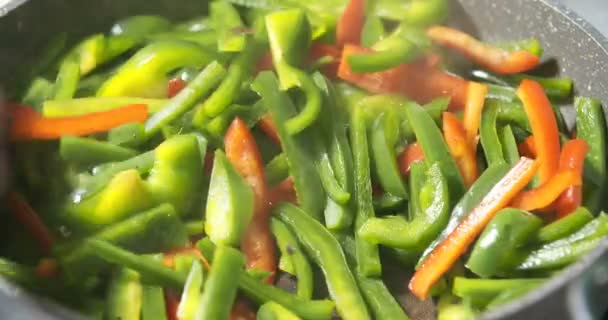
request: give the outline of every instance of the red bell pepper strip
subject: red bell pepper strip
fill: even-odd
[[[13,141],[19,141],[41,139],[57,139],[66,135],[80,136],[103,132],[126,123],[135,122],[142,122],[147,119],[148,113],[146,105],[140,104],[135,104],[120,108],[106,111],[79,116],[60,118],[42,118],[39,113],[32,110],[13,110],[12,117],[12,123],[10,129],[10,139]]]
[[[419,268],[414,274],[409,283],[409,289],[419,299],[424,300],[428,295],[429,290],[452,266],[481,232],[498,211],[503,208],[525,187],[535,174],[538,165],[537,161],[522,157],[506,175],[498,182],[482,200],[446,238],[428,255]]]
[[[165,289],[164,291],[166,311],[167,319],[170,320],[179,320],[177,316],[177,312],[179,305],[180,301],[180,297],[179,294],[169,289]]]
[[[560,158],[560,169],[564,168],[574,169],[582,178],[584,164],[584,160],[589,149],[589,147],[585,140],[581,139],[576,139],[570,140],[564,145]],[[572,185],[561,194],[555,203],[555,207],[558,217],[561,218],[568,215],[580,206],[582,202],[582,190],[581,186],[576,186]]]
[[[254,205],[254,214],[252,220],[248,226],[241,242],[241,247],[246,257],[246,267],[259,269],[272,273],[267,279],[268,284],[273,282],[277,267],[276,250],[274,241],[269,224],[269,211],[267,203],[267,190],[263,164],[260,152],[253,136],[246,123],[237,117],[233,121],[226,133],[224,140],[226,155],[237,171],[247,182],[251,186],[255,196]]]
[[[337,23],[336,30],[336,43],[338,47],[342,47],[347,44],[352,44],[359,45],[365,16],[365,0],[349,0],[340,18]]]
[[[186,87],[187,83],[183,80],[179,78],[174,78],[170,80],[169,81],[167,87],[167,95],[170,99],[171,98],[178,94],[182,89]]]
[[[516,93],[522,102],[530,123],[535,146],[537,151],[537,159],[539,163],[539,185],[546,183],[558,170],[559,165],[560,145],[559,134],[556,118],[550,102],[541,86],[535,81],[524,79],[518,88]]]
[[[243,297],[237,297],[232,308],[229,318],[229,320],[256,320],[256,315],[253,308],[248,300]]]
[[[398,94],[414,100],[419,103],[425,104],[438,97],[446,96],[451,97],[450,104],[450,111],[461,110],[465,104],[468,81],[446,73],[435,68],[436,56],[426,56],[417,61],[407,64],[403,64],[381,72],[361,73],[356,73],[352,71],[348,63],[348,56],[355,54],[362,54],[369,53],[370,49],[352,45],[345,45],[337,74],[339,78],[373,93],[386,94],[384,93]]]
[[[268,200],[267,200],[269,207],[273,207],[278,204],[282,202],[289,202],[297,205],[297,197],[295,193],[293,178],[289,177],[283,181],[269,190],[268,195]]]
[[[322,66],[321,67],[321,71],[326,75],[332,78],[336,77],[342,53],[340,48],[334,45],[325,44],[323,43],[316,42],[311,45],[310,51],[310,55],[309,59],[311,63],[313,63],[324,57],[328,57],[332,58],[332,61]]]
[[[405,176],[409,174],[412,164],[419,161],[424,161],[424,155],[422,149],[419,144],[416,142],[408,145],[405,149],[398,157],[398,163],[400,170],[401,174]]]
[[[467,139],[465,129],[459,119],[452,113],[447,112],[443,112],[443,132],[445,141],[452,156],[455,160],[458,166],[466,186],[469,188],[478,177],[478,171],[477,160],[474,148]]]
[[[27,233],[34,239],[44,255],[50,255],[54,240],[50,231],[43,222],[40,217],[21,195],[16,192],[12,191],[7,194],[7,205],[10,213],[15,220],[24,227]]]
[[[470,35],[458,30],[443,26],[434,26],[427,29],[427,34],[434,42],[457,51],[475,63],[496,73],[503,74],[513,74],[528,71],[538,66],[540,61],[539,57],[527,51],[516,51],[510,52],[484,43],[476,39]]]
[[[259,127],[262,131],[268,137],[275,143],[279,145],[280,145],[280,139],[278,135],[277,129],[272,120],[272,117],[267,113],[259,120],[258,125]]]
[[[513,199],[511,206],[522,210],[529,211],[545,208],[550,205],[567,189],[571,186],[580,186],[582,182],[581,175],[575,170],[571,169],[559,170],[556,174],[555,174],[545,183],[537,188],[522,192]]]
[[[518,145],[518,150],[521,155],[524,156],[532,158],[536,158],[537,154],[534,137],[533,135],[529,136],[522,142]]]
[[[469,82],[467,89],[467,95],[464,110],[464,116],[463,121],[466,134],[466,140],[475,152],[478,140],[478,132],[480,125],[483,108],[488,89],[487,85],[482,84],[475,82]]]
[[[44,258],[39,261],[35,271],[38,277],[48,279],[53,278],[57,276],[59,271],[57,261],[54,259],[48,258]]]
[[[266,53],[259,58],[255,65],[254,72],[256,74],[261,73],[259,72],[265,71],[272,70],[274,65],[272,55],[270,51],[267,51]]]

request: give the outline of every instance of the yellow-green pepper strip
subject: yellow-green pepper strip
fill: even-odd
[[[287,156],[285,153],[281,153],[274,157],[265,167],[265,175],[268,185],[273,186],[279,183],[285,179],[289,176],[289,166]]]
[[[43,102],[42,109],[42,113],[44,117],[52,118],[55,117],[67,117],[83,115],[93,113],[106,111],[134,104],[146,104],[149,113],[156,113],[169,101],[164,99],[153,99],[126,97],[92,97],[90,98],[81,98],[62,100],[48,100]]]
[[[138,16],[133,16],[117,21],[111,28],[111,34],[116,35],[124,35],[136,37],[143,37],[147,35],[167,31],[171,29],[171,22],[162,16],[150,15],[136,15]]]
[[[369,15],[366,19],[361,34],[361,44],[365,47],[372,47],[376,43],[381,40],[385,38],[386,32],[382,20],[377,16],[373,15]]]
[[[62,63],[58,72],[54,87],[53,99],[59,99],[57,100],[68,99],[72,99],[78,87],[78,83],[80,79],[80,68],[78,62],[75,57],[68,57]]]
[[[188,320],[194,320],[196,315],[198,306],[201,298],[201,293],[204,282],[204,274],[201,262],[197,260],[192,260],[191,265],[186,282],[183,289],[176,315],[179,319]]]
[[[276,126],[279,137],[284,151],[287,155],[289,166],[289,171],[294,180],[294,186],[299,204],[306,212],[319,219],[323,210],[325,195],[316,169],[311,146],[312,141],[304,134],[296,136],[291,135],[287,129],[286,122],[289,117],[295,113],[295,108],[286,93],[280,90],[278,81],[272,72],[261,72],[252,85],[253,90],[257,92],[262,98],[264,104],[269,111]]]
[[[126,268],[121,268],[112,276],[107,293],[106,306],[105,315],[110,319],[133,320],[139,320],[141,312],[143,289],[140,279],[139,273]]]
[[[466,189],[462,178],[454,160],[449,152],[446,144],[439,129],[429,114],[420,106],[414,103],[409,103],[406,109],[406,115],[425,156],[426,163],[433,163],[438,162],[439,167],[443,175],[447,181],[451,204],[452,208],[456,203],[464,194]]]
[[[156,113],[150,117],[145,122],[145,133],[148,138],[159,132],[162,127],[179,117],[195,105],[197,101],[209,93],[221,80],[225,74],[225,70],[218,62],[214,61],[205,67],[196,78],[192,80],[189,84],[174,97],[168,101],[166,105]]]
[[[476,242],[466,263],[466,267],[475,274],[483,278],[487,278],[502,275],[511,270],[521,262],[521,256],[518,250],[526,244],[530,238],[534,237],[536,233],[542,225],[542,220],[530,213],[521,210],[510,208],[500,210],[497,214],[488,224]]]
[[[288,120],[286,124],[287,128],[289,134],[296,134],[308,127],[316,120],[321,110],[321,103],[322,97],[319,90],[309,75],[297,68],[305,59],[310,42],[310,26],[303,10],[293,9],[275,12],[267,15],[265,19],[271,51],[273,58],[273,62],[278,74],[282,90],[287,90],[294,87],[298,87],[304,92],[306,101],[300,114]],[[290,32],[285,32],[285,30],[290,30]]]
[[[399,215],[368,219],[366,223],[358,230],[358,234],[365,240],[375,244],[381,244],[395,248],[422,250],[442,231],[449,219],[449,195],[446,181],[441,172],[438,163],[433,164],[427,171],[424,163],[416,163],[411,169],[410,175],[412,179],[424,180],[418,193],[411,196],[418,197],[417,204],[420,208],[412,208],[416,210],[410,213],[413,218],[409,221]]]
[[[501,163],[506,163],[503,153],[502,146],[498,134],[497,121],[498,109],[495,104],[489,104],[484,107],[481,118],[480,135],[480,140],[485,156],[486,161],[488,166],[492,166]]]
[[[215,50],[217,41],[217,33],[213,30],[205,30],[196,32],[188,31],[172,31],[153,34],[146,36],[146,39],[151,42],[157,41],[170,40],[179,40],[192,42],[206,48],[211,48]]]
[[[133,47],[138,43],[138,39],[125,35],[106,36],[102,34],[95,34],[85,39],[68,52],[67,57],[76,57],[79,62],[81,76],[88,74],[101,65],[115,58]]]
[[[351,112],[351,126],[350,130],[354,164],[356,206],[355,225],[355,234],[357,265],[357,272],[364,276],[380,276],[382,269],[379,254],[378,246],[368,242],[359,236],[359,229],[371,218],[375,216],[373,205],[370,169],[370,164],[369,149],[367,137],[367,129],[365,109],[365,105],[357,105]]]
[[[269,302],[262,305],[259,309],[256,316],[256,320],[300,320],[302,319],[290,311],[290,310],[275,302]]]
[[[229,3],[224,1],[215,1],[210,3],[210,17],[214,27],[218,35],[217,42],[218,51],[223,52],[239,52],[245,47],[246,35],[240,29],[245,28],[237,10]]]
[[[292,262],[294,274],[297,279],[296,290],[296,294],[299,298],[306,299],[311,299],[313,292],[313,273],[310,264],[295,237],[285,224],[276,218],[271,218],[271,229],[277,241],[277,245],[281,253],[281,260],[284,256]]]
[[[53,95],[54,91],[54,84],[46,79],[39,77],[34,78],[21,99],[21,101],[23,104],[31,107],[37,110],[41,110],[44,103]]]
[[[484,306],[502,292],[506,290],[527,285],[538,285],[547,280],[545,279],[532,278],[520,279],[478,279],[459,277],[455,277],[452,290],[453,294],[461,298],[468,298],[476,306]]]
[[[138,154],[135,150],[122,147],[103,141],[88,138],[65,136],[60,139],[59,148],[59,153],[63,160],[85,165],[96,164],[115,161],[122,161],[136,156]]]
[[[550,99],[554,99],[556,100],[568,98],[572,94],[573,84],[573,80],[570,78],[548,78],[529,75],[524,74],[506,75],[505,76],[492,74],[492,73],[482,70],[475,70],[471,72],[475,78],[497,84],[498,85],[510,87],[517,87],[523,79],[530,79],[540,83],[547,95]]]
[[[313,259],[323,271],[330,296],[336,303],[336,308],[339,315],[346,319],[370,319],[367,309],[356,282],[349,268],[343,251],[339,243],[333,235],[319,222],[310,217],[311,216],[300,209],[289,203],[283,203],[275,208],[275,213],[279,219],[289,226],[291,230],[295,233],[299,241]]]
[[[105,82],[97,92],[97,96],[104,97],[114,97],[129,96],[153,98],[159,98],[166,97],[167,73],[178,68],[186,66],[202,67],[215,59],[214,55],[197,45],[190,42],[174,40],[176,41],[160,41],[149,45],[140,50],[134,55],[123,65],[118,70],[114,75]]]

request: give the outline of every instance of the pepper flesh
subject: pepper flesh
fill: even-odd
[[[443,135],[449,150],[456,163],[463,178],[464,183],[466,187],[470,187],[478,177],[478,170],[476,157],[474,147],[467,139],[465,129],[459,119],[454,114],[447,112],[443,112]]]
[[[536,162],[527,158],[521,158],[519,162],[501,179],[483,199],[467,216],[445,240],[433,249],[413,276],[409,283],[410,291],[418,298],[425,299],[431,286],[445,273],[462,254],[497,212],[508,204],[511,199],[531,180],[538,166]]]
[[[365,0],[349,0],[340,18],[336,27],[336,43],[338,47],[342,47],[346,44],[360,44],[361,34],[363,27],[365,15]]]
[[[482,113],[486,96],[488,91],[487,85],[482,84],[475,82],[469,82],[467,89],[467,98],[464,110],[464,119],[463,121],[468,143],[476,150],[477,142],[477,134],[481,121]]]
[[[576,170],[577,174],[582,177],[584,162],[589,149],[589,147],[585,140],[581,139],[569,140],[563,147],[560,159],[560,168],[567,168]],[[569,214],[578,208],[582,203],[582,187],[573,185],[567,188],[558,198],[555,203],[555,207],[558,217],[563,217]]]

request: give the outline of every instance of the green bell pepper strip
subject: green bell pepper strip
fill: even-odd
[[[403,21],[413,25],[426,25],[439,24],[446,19],[448,13],[449,1],[443,0],[432,0],[428,1],[424,0],[414,0],[405,2],[396,0],[381,0],[373,3],[372,7],[370,9],[373,14],[390,20],[399,21]]]
[[[256,317],[257,320],[300,320],[302,319],[293,313],[288,309],[277,303],[273,302],[269,302],[262,305],[258,310]]]
[[[205,48],[215,50],[217,43],[218,39],[217,34],[214,30],[194,31],[179,31],[171,31],[152,34],[146,35],[145,39],[151,42],[173,40],[177,40],[186,41],[190,42],[195,43]]]
[[[209,16],[199,16],[179,23],[174,26],[174,30],[181,31],[185,31],[196,32],[206,30],[213,30],[213,24]]]
[[[86,180],[84,184],[76,189],[72,197],[75,201],[79,200],[82,201],[96,194],[104,188],[115,175],[122,171],[133,169],[135,169],[142,174],[150,171],[154,164],[155,159],[154,150],[141,154],[125,161],[101,165],[93,169],[93,175],[90,179]]]
[[[498,107],[494,104],[489,104],[484,107],[481,118],[480,133],[480,142],[482,146],[488,166],[493,166],[502,163],[506,163],[498,133],[497,123]]]
[[[139,42],[133,37],[125,35],[106,36],[102,34],[95,34],[85,39],[78,44],[66,54],[66,57],[75,57],[79,62],[81,76],[87,75],[98,67],[124,53],[135,46]]]
[[[130,98],[132,97],[103,97],[101,98],[94,97],[90,98],[81,98],[61,100],[46,100],[42,105],[42,115],[49,118],[58,117],[63,117],[78,116],[93,113],[106,111],[134,104],[143,104],[147,106],[149,113],[156,113],[166,104],[168,100],[160,99]]]
[[[352,210],[350,204],[341,204],[336,202],[335,200],[328,196],[326,200],[326,206],[324,210],[325,225],[328,229],[333,231],[338,230],[343,230],[349,227],[352,223],[353,219],[353,215]]]
[[[187,274],[183,274],[166,267],[151,257],[138,255],[121,248],[106,241],[92,238],[85,241],[85,245],[88,246],[92,253],[108,262],[118,264],[122,266],[136,271],[140,273],[149,281],[162,286],[167,286],[174,289],[181,290],[187,280]]]
[[[204,232],[204,222],[202,221],[189,221],[191,222],[186,222],[185,225],[187,232],[189,236],[193,236],[202,235]]]
[[[405,320],[409,319],[401,306],[386,286],[382,279],[362,276],[356,271],[356,245],[353,236],[342,234],[335,234],[344,252],[348,262],[353,272],[353,274],[358,284],[362,294],[369,307],[374,319],[396,319]]]
[[[395,150],[395,145],[398,139],[398,129],[397,116],[391,112],[387,112],[380,115],[376,120],[372,126],[370,137],[370,143],[372,159],[376,175],[380,184],[384,191],[396,196],[407,199],[408,195],[397,164]]]
[[[208,64],[215,59],[214,54],[190,42],[174,40],[175,41],[161,41],[150,44],[140,50],[121,66],[116,73],[105,82],[97,92],[97,96],[102,97],[112,97],[131,96],[153,98],[161,98],[166,97],[167,73],[178,68],[186,66],[201,67]]]
[[[203,127],[205,132],[217,139],[221,141],[234,118],[238,117],[246,123],[250,128],[255,126],[259,121],[265,115],[267,111],[264,105],[260,100],[253,105],[249,106],[234,104],[229,106],[220,114],[214,118],[206,118]]]
[[[289,162],[289,173],[293,177],[295,190],[300,206],[308,213],[316,218],[320,218],[324,205],[325,195],[311,154],[311,141],[307,139],[306,132],[297,136],[292,136],[288,131],[286,124],[287,119],[295,112],[295,108],[286,93],[279,90],[279,85],[275,76],[270,72],[261,72],[251,86],[262,98],[264,104],[270,112],[274,124],[276,125],[281,144]]]
[[[196,319],[228,319],[233,304],[236,297],[240,276],[243,272],[245,261],[243,254],[236,249],[230,247],[219,245],[215,251],[213,261],[198,307],[196,315]]]
[[[490,301],[486,307],[487,310],[495,309],[496,308],[514,300],[521,297],[536,288],[541,284],[538,283],[534,283],[530,284],[522,285],[520,287],[516,287],[509,289],[505,290],[498,294],[495,298]]]
[[[238,246],[248,224],[252,217],[254,208],[254,195],[251,188],[235,169],[222,151],[218,149],[215,153],[209,188],[205,213],[205,232],[215,244],[223,244],[227,245]]]
[[[281,256],[287,256],[292,262],[294,270],[294,274],[297,278],[296,293],[297,296],[302,299],[311,299],[313,291],[313,273],[311,267],[307,258],[300,247],[295,237],[284,223],[275,218],[271,218],[271,230],[276,239],[278,247],[281,253]]]
[[[201,296],[201,291],[203,287],[204,275],[201,263],[196,259],[192,261],[190,270],[186,282],[182,291],[182,295],[180,301],[176,314],[179,319],[188,320],[195,320],[197,310]]]
[[[539,285],[547,279],[530,278],[522,279],[477,279],[458,277],[455,276],[452,289],[453,294],[461,298],[470,299],[474,306],[484,306],[501,293],[507,290],[523,286],[534,285]]]
[[[437,320],[474,320],[477,316],[478,313],[471,307],[467,301],[461,301],[461,299],[452,295],[451,293],[445,293],[441,295],[437,304]]]
[[[512,166],[518,161],[520,157],[516,140],[510,125],[508,125],[498,128],[498,133],[500,144],[502,147],[502,153],[507,163]]]
[[[509,102],[504,100],[496,99],[486,99],[484,108],[489,107],[493,105],[498,109],[497,121],[502,124],[509,124],[513,126],[516,126],[528,132],[532,132],[530,126],[527,116],[523,107],[519,101],[513,101]]]
[[[386,37],[386,31],[383,22],[378,16],[372,15],[367,16],[361,32],[361,44],[365,47],[372,47],[373,45]]]
[[[123,35],[137,37],[143,37],[150,34],[162,32],[170,30],[172,23],[162,16],[150,15],[136,15],[138,16],[133,16],[117,21],[111,28],[110,34],[115,35]]]
[[[329,293],[332,298],[336,303],[337,312],[344,318],[349,319],[371,319],[367,310],[366,311],[365,303],[360,293],[355,280],[349,269],[345,256],[339,243],[329,231],[321,224],[300,209],[290,204],[284,203],[275,208],[275,213],[279,219],[290,227],[313,260],[317,263],[324,273]]]
[[[115,224],[109,226],[93,234],[90,238],[93,239],[106,241],[137,252],[154,252],[171,250],[185,245],[188,240],[185,228],[171,205],[164,204],[155,208],[142,212]],[[67,275],[78,276],[85,270],[89,274],[104,267],[95,256],[95,252],[85,245],[77,245],[73,250],[59,257],[60,264]]]
[[[129,123],[116,127],[110,130],[107,135],[107,139],[109,143],[119,146],[123,147],[132,148],[136,148],[140,146],[145,143],[146,139],[145,130],[144,124],[140,123]]]
[[[134,271],[124,268],[122,268],[116,272],[111,279],[107,293],[106,311],[105,314],[108,319],[135,320],[139,320],[140,318],[143,292],[143,288],[140,281],[140,277],[138,273]]]
[[[545,92],[550,99],[558,100],[567,98],[572,94],[573,86],[573,80],[570,78],[546,78],[522,74],[499,76],[483,70],[473,70],[472,75],[477,79],[497,84],[502,86],[517,87],[523,79],[530,79],[536,81],[544,88]]]
[[[246,28],[240,17],[238,12],[230,3],[222,1],[216,1],[211,3],[209,7],[210,11],[210,17],[213,25],[217,33],[217,49],[221,52],[239,52],[245,47],[246,37],[245,33],[239,30]]]
[[[568,236],[543,245],[544,248],[552,248],[563,247],[567,248],[571,244],[585,240],[600,238],[608,233],[608,215],[602,211],[597,217],[586,224],[584,226]]]
[[[355,221],[355,235],[357,262],[357,272],[364,276],[377,276],[381,274],[381,264],[379,255],[378,246],[368,242],[361,238],[358,231],[366,222],[375,215],[373,205],[371,180],[370,171],[370,161],[368,150],[367,130],[365,109],[362,105],[358,105],[352,110],[350,132],[354,164],[356,207]]]
[[[285,307],[304,319],[317,320],[330,319],[334,310],[334,302],[330,300],[315,300],[301,299],[294,295],[290,294],[279,288],[269,285],[263,283],[245,272],[241,274],[239,285],[240,289],[251,299],[255,302],[261,305],[270,301],[276,302]],[[212,264],[215,249],[215,245],[207,238],[203,238],[196,245]]]
[[[69,99],[73,98],[76,92],[78,87],[78,83],[80,79],[80,67],[76,58],[72,57],[68,57],[62,62],[58,72],[54,87],[53,99],[61,100],[64,99]]]
[[[208,94],[225,75],[225,70],[218,62],[214,61],[206,66],[205,69],[182,90],[157,112],[147,119],[145,123],[145,132],[146,136],[150,137],[155,134],[164,126],[177,118],[193,107],[198,100]]]
[[[54,84],[46,79],[39,77],[35,77],[31,82],[29,86],[25,91],[24,96],[19,100],[25,105],[30,106],[37,110],[41,110],[43,105],[45,101],[51,97],[54,92]]]
[[[366,241],[376,244],[382,244],[391,247],[422,250],[438,235],[449,220],[449,196],[447,183],[440,170],[437,162],[427,170],[423,165],[417,164],[412,166],[411,179],[426,179],[417,194],[412,194],[412,198],[417,196],[420,209],[415,211],[410,221],[399,215],[368,219],[366,223],[358,230],[358,234]],[[415,171],[427,171],[421,174]]]
[[[320,154],[320,158],[317,162],[317,166],[321,183],[325,191],[329,197],[340,205],[344,205],[348,203],[351,197],[350,193],[343,189],[343,188],[339,183],[336,178],[330,161],[329,156],[326,152]]]
[[[280,80],[281,90],[287,90],[294,87],[298,87],[304,92],[306,101],[300,113],[287,121],[286,125],[289,134],[296,134],[308,127],[316,120],[321,110],[321,93],[309,75],[298,68],[305,60],[310,42],[310,26],[303,10],[292,9],[271,13],[266,16],[266,26],[274,65]]]
[[[512,41],[493,43],[493,45],[508,51],[526,51],[531,53],[539,57],[542,56],[543,49],[539,40],[535,38],[528,38],[530,39],[525,39]]]
[[[374,47],[383,47],[383,49],[371,53],[350,55],[347,59],[349,65],[352,71],[360,73],[371,72],[380,72],[397,66],[401,64],[411,62],[420,55],[420,51],[414,43],[401,38],[388,37],[376,43]]]
[[[268,185],[273,186],[277,184],[286,179],[289,175],[289,165],[286,153],[281,153],[273,158],[265,167],[264,173],[267,181]]]
[[[165,302],[163,288],[159,286],[149,285],[144,285],[143,287],[141,320],[167,320]]]
[[[405,111],[410,124],[423,151],[426,163],[433,163],[437,162],[441,171],[447,182],[450,195],[451,203],[450,207],[453,207],[456,203],[465,193],[465,187],[462,177],[454,160],[449,152],[446,144],[442,137],[442,133],[434,122],[431,116],[420,106],[414,103],[410,103]]]
[[[81,164],[95,164],[114,161],[122,161],[136,156],[137,152],[134,150],[122,147],[106,142],[93,139],[68,136],[65,136],[60,139],[59,146],[59,152],[61,157],[66,161],[75,162]]]
[[[435,240],[432,242],[424,252],[418,262],[417,267],[425,260],[427,255],[452,232],[469,213],[480,203],[482,199],[492,188],[499,181],[504,177],[511,167],[506,164],[501,164],[489,168],[485,170],[467,191],[467,193],[463,196],[452,210],[448,224]]]
[[[515,102],[519,99],[516,94],[514,88],[489,83],[485,83],[488,87],[488,91],[486,97],[488,99],[493,99],[502,100],[508,102]]]
[[[252,74],[252,66],[258,54],[259,49],[257,44],[252,39],[230,66],[226,76],[218,87],[204,102],[196,111],[193,121],[195,127],[202,127],[205,117],[215,117],[222,113],[234,100],[236,95],[240,92],[243,81]]]
[[[373,199],[374,212],[382,214],[383,213],[394,212],[400,208],[406,201],[406,199],[395,196],[388,193],[386,193],[378,197]]]
[[[552,242],[569,236],[579,230],[588,223],[593,220],[593,216],[588,209],[584,207],[580,207],[565,217],[559,219],[541,228],[533,240],[534,243],[540,243],[542,244]]]
[[[517,270],[522,271],[557,269],[568,265],[576,261],[581,257],[595,248],[600,242],[602,238],[590,238],[562,246],[542,247],[539,249],[533,251],[517,266]]]
[[[518,255],[518,249],[524,246],[529,239],[533,237],[540,228],[543,223],[541,219],[527,212],[516,209],[509,208],[499,211],[497,214],[488,224],[476,242],[466,263],[466,267],[475,274],[483,278],[488,278],[494,276],[503,274],[513,268],[520,262],[520,255]]]
[[[585,159],[584,172],[584,178],[593,184],[587,183],[583,184],[583,193],[591,196],[584,198],[584,205],[593,212],[598,210],[600,200],[605,193],[606,189],[605,185],[607,180],[606,175],[606,163],[607,159],[606,146],[607,142],[606,137],[607,133],[606,122],[604,112],[600,101],[593,99],[581,97],[576,97],[574,104],[576,112],[576,123],[577,137],[585,140],[590,147]],[[594,192],[599,194],[599,196],[592,196]],[[600,191],[591,191],[596,189]]]

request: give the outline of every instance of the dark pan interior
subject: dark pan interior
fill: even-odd
[[[608,41],[584,21],[566,9],[551,2],[543,0],[454,0],[451,23],[486,40],[505,40],[535,37],[539,38],[545,50],[545,59],[557,62],[548,64],[549,72],[564,74],[574,78],[576,94],[598,97],[608,104]],[[73,40],[90,33],[108,30],[112,22],[121,17],[137,14],[161,14],[177,20],[201,14],[206,10],[207,2],[202,0],[98,0],[94,1],[72,0],[30,0],[0,19],[0,83],[9,87],[14,77],[23,65],[28,63],[51,37],[55,32],[68,31]],[[592,313],[607,303],[608,290],[593,292],[594,285],[608,283],[608,259],[605,253],[608,249],[608,239],[596,250],[541,288],[495,312],[485,315],[485,319],[584,319],[587,303]],[[68,319],[73,318],[67,312],[43,299],[34,298],[0,278],[0,319]],[[434,306],[429,302],[421,303],[403,293],[402,300],[412,319],[423,320],[435,318]],[[397,279],[393,278],[389,283],[394,289],[405,288],[405,280],[403,275]],[[571,123],[573,114],[567,105],[561,108]],[[576,298],[577,292],[582,293],[581,300]],[[8,13],[0,9],[0,14]]]

